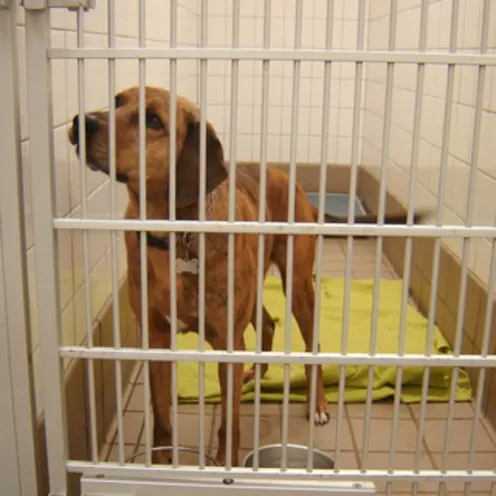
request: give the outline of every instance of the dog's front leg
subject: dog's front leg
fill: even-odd
[[[171,392],[171,362],[166,362],[152,361],[150,364],[150,375],[151,397],[152,401],[154,422],[153,431],[153,447],[166,446],[171,446],[172,432],[170,414]],[[162,327],[150,326],[150,348],[170,348],[170,334],[169,330]],[[171,451],[153,451],[153,463],[160,464],[169,464],[171,461]]]
[[[233,389],[232,424],[232,445],[232,456],[231,461],[233,466],[238,466],[238,462],[240,442],[240,426],[239,422],[241,397],[243,378],[243,363],[232,364],[233,374]],[[216,458],[218,463],[224,467],[226,460],[227,442],[228,406],[228,363],[219,363],[218,369],[218,373],[221,391],[221,424],[218,433],[218,450]],[[222,339],[222,343],[216,341],[211,343],[213,349],[226,351],[227,347],[227,343]],[[238,350],[245,349],[242,343],[234,347]]]

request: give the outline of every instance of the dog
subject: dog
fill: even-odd
[[[145,87],[146,123],[146,218],[151,219],[169,219],[169,174],[171,167],[176,167],[176,218],[184,220],[199,219],[200,116],[198,107],[183,96],[176,95],[176,164],[169,164],[169,92],[163,88]],[[126,219],[139,219],[139,87],[131,87],[115,96],[116,180],[126,185],[129,199],[125,214]],[[205,237],[205,338],[214,350],[226,350],[228,345],[227,292],[228,277],[227,266],[228,242],[226,234],[208,233]],[[149,339],[151,348],[170,348],[171,333],[170,316],[170,257],[168,232],[147,233]],[[244,331],[251,322],[255,328],[256,303],[258,234],[249,233],[235,234],[234,285],[234,350],[245,350]],[[294,251],[292,291],[292,312],[299,326],[307,352],[312,350],[314,326],[314,301],[313,272],[315,252],[315,236],[308,234],[294,235]],[[199,332],[198,270],[186,261],[198,258],[199,247],[197,234],[177,235],[176,261],[177,330]],[[222,145],[212,124],[206,121],[206,216],[208,220],[227,221],[229,179]],[[152,361],[150,365],[151,375],[151,394],[154,417],[153,446],[171,446],[172,428],[170,418],[171,386],[171,363]],[[87,165],[92,169],[109,175],[109,111],[94,111],[84,115]],[[236,191],[235,220],[240,221],[257,221],[259,214],[260,169],[251,165],[236,165]],[[288,222],[289,178],[279,167],[267,166],[265,221]],[[140,303],[141,286],[139,233],[127,231],[125,236],[129,301],[136,318],[140,323],[143,310]],[[240,406],[242,383],[254,378],[254,366],[244,372],[242,363],[233,365],[232,463],[237,466],[240,441]],[[285,294],[288,236],[267,234],[265,238],[264,276],[273,263],[280,271]],[[226,460],[227,388],[227,364],[219,363],[218,370],[222,402],[217,461],[222,466]],[[316,365],[316,408],[307,416],[318,425],[326,424],[330,419],[324,388],[322,366]],[[294,221],[307,223],[317,221],[317,210],[308,200],[302,187],[296,184]],[[262,351],[271,351],[275,324],[266,308],[262,307]],[[69,138],[79,156],[79,119],[76,115],[69,130]],[[153,463],[168,464],[171,458],[157,450],[153,455]],[[372,223],[377,217],[366,214],[354,221]],[[405,222],[404,214],[385,218],[390,222]],[[311,366],[305,366],[306,378],[310,386]],[[327,216],[326,221],[337,222],[345,220]],[[263,375],[269,367],[265,364],[261,366]]]

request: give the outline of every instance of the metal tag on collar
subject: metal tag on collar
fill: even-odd
[[[176,273],[179,274],[186,273],[195,274],[199,274],[199,263],[198,259],[190,259],[186,260],[182,259],[176,259]]]

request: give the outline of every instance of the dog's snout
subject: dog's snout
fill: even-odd
[[[90,137],[98,132],[100,125],[97,117],[91,114],[86,114],[84,117],[85,131],[86,137]],[[79,145],[79,115],[76,115],[73,119],[73,133],[72,131],[74,141]]]

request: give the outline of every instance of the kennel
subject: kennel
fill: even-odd
[[[496,495],[495,215],[496,173],[493,163],[496,122],[496,10],[489,0],[208,0],[26,0],[19,2],[0,0],[2,156],[0,189],[2,299],[0,325],[3,406],[0,412],[2,494],[154,495],[169,490],[181,494],[258,493]],[[200,221],[147,220],[143,200],[139,221],[121,220],[127,196],[116,180],[87,169],[70,148],[66,133],[75,114],[105,107],[115,117],[114,92],[135,84],[165,86],[199,104],[202,121],[209,120],[217,130],[231,173],[239,162],[281,168],[289,174],[291,192],[297,181],[319,207],[318,221],[308,224],[296,223],[290,208],[288,223],[235,221],[232,191],[227,221],[206,221],[204,196],[200,196]],[[289,234],[288,257],[293,256],[295,234],[317,234],[315,271],[317,344],[306,354],[291,316],[291,290],[285,301],[277,272],[271,270],[265,283],[259,269],[257,289],[277,322],[273,352],[263,353],[253,326],[246,331],[247,352],[235,352],[230,338],[227,350],[211,351],[205,341],[205,333],[180,335],[173,317],[171,349],[150,349],[148,321],[136,322],[128,302],[124,241],[125,231],[140,231],[142,254],[146,253],[145,231],[171,232],[171,253],[175,252],[174,238],[188,231],[200,238],[199,299],[205,297],[205,233],[223,232],[231,241],[227,263],[233,268],[235,234],[257,233],[261,258],[264,233]],[[257,380],[243,386],[241,413],[240,462],[254,450],[249,468],[233,466],[229,446],[225,468],[211,465],[220,415],[217,363],[256,364]],[[171,466],[151,465],[153,419],[149,386],[151,361],[172,362],[173,457]],[[304,364],[322,364],[332,420],[323,427],[305,419]],[[301,469],[290,469],[283,453],[280,469],[261,468],[256,449],[276,443],[306,445],[310,453]],[[350,200],[343,223],[325,223],[326,194]],[[332,457],[333,470],[312,470],[312,449]],[[378,216],[376,224],[355,223],[359,207]],[[387,225],[384,218],[391,212],[405,215],[407,225]],[[433,207],[432,216],[413,226],[415,210]],[[145,172],[144,140],[140,140],[140,178]],[[228,392],[228,440],[230,433],[233,391]],[[146,280],[148,257],[141,256],[142,281]],[[259,378],[261,363],[270,363],[268,375]],[[202,159],[200,178],[206,180],[206,159]],[[144,115],[144,92],[140,91],[140,115]],[[140,181],[140,198],[145,198],[146,181]],[[144,290],[141,303],[146,309],[149,296]],[[288,281],[294,278],[292,264],[288,264]],[[256,325],[262,327],[259,302]],[[171,316],[177,302],[172,290]],[[171,131],[176,118],[171,104]]]

